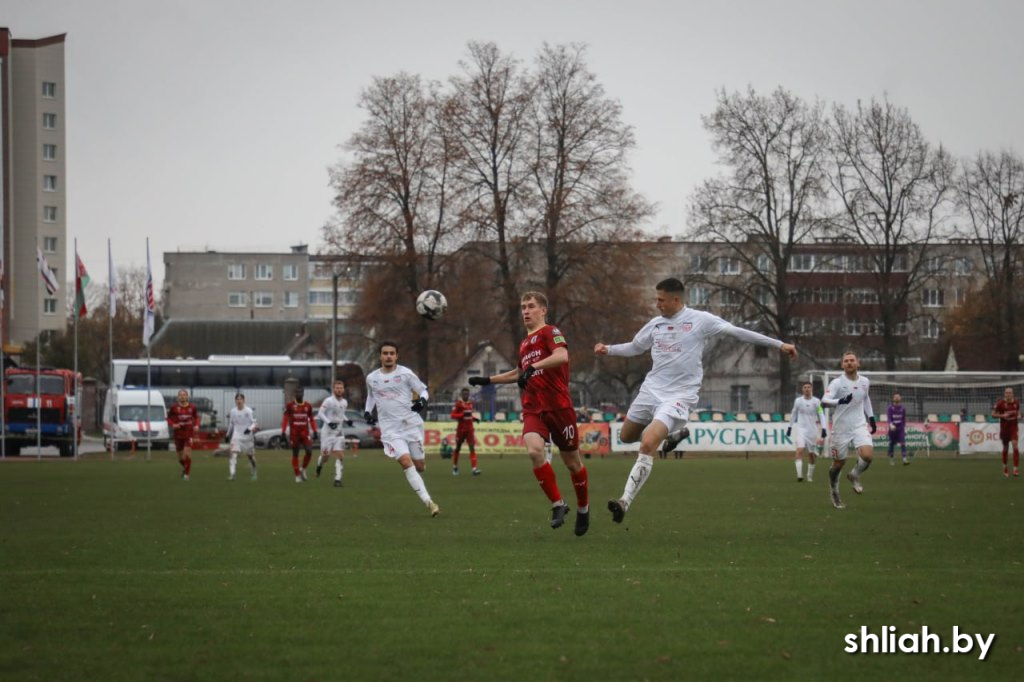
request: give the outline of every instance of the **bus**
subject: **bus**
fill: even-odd
[[[118,359],[113,360],[113,386],[117,388],[150,386],[161,393],[169,404],[181,389],[186,389],[197,403],[211,403],[216,423],[203,426],[225,428],[228,411],[234,406],[234,395],[239,392],[245,394],[247,405],[253,408],[260,427],[269,428],[280,424],[284,406],[285,388],[290,385],[303,387],[306,400],[316,405],[330,393],[331,360],[294,360],[288,356],[212,355],[205,359],[150,359],[149,364],[149,378],[147,382],[147,362],[146,358]],[[336,376],[346,382],[346,396],[350,404],[362,404],[365,398],[365,378],[363,370],[356,362],[338,360]]]

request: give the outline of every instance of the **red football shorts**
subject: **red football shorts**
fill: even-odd
[[[576,419],[576,411],[571,408],[535,413],[523,413],[523,433],[536,433],[540,435],[546,440],[550,439],[561,451],[570,452],[579,449],[579,436]]]

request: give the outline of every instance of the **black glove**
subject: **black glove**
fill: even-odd
[[[520,389],[525,389],[528,381],[533,375],[537,370],[533,365],[529,365],[526,369],[522,370],[517,381],[517,385],[518,385]]]
[[[368,425],[373,425],[377,423],[376,419],[370,411],[364,411],[364,419]]]
[[[790,437],[791,435],[791,427],[787,427],[786,432],[787,437]]]
[[[472,420],[473,422],[478,423],[479,423],[480,419],[477,417],[473,417]]]
[[[491,384],[491,380],[490,377],[479,377],[475,376],[469,378],[468,381],[469,385],[474,386],[485,386]]]
[[[870,433],[875,434],[877,429],[875,417],[873,416],[868,418],[869,424]]]
[[[824,427],[821,431],[821,437],[822,439],[826,439],[827,437],[827,431]]]
[[[354,427],[354,421],[350,419],[345,419],[344,422],[345,426],[350,427]]]
[[[413,401],[411,408],[414,412],[420,413],[424,410],[427,404],[427,399],[421,397]]]
[[[328,427],[333,430],[336,430],[338,426],[338,422],[330,422],[329,424],[328,422]]]
[[[246,428],[243,432],[244,435],[249,435],[251,434],[251,430],[250,428]]]
[[[231,434],[230,432],[226,432],[223,441],[225,443],[229,443],[231,439]]]
[[[851,393],[837,401],[837,405],[843,405],[851,403],[853,398],[853,393]]]

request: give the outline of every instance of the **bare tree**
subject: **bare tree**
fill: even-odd
[[[506,327],[506,352],[518,347],[519,329],[521,325],[519,311],[518,248],[530,230],[519,207],[529,189],[527,169],[521,158],[524,121],[532,95],[532,87],[517,60],[502,53],[495,44],[470,42],[468,58],[459,62],[463,74],[451,78],[452,95],[448,119],[461,148],[456,174],[467,191],[467,216],[475,229],[477,238],[488,245],[476,251],[476,255],[494,263],[498,273],[498,284]]]
[[[706,180],[696,191],[691,201],[688,239],[715,243],[706,261],[688,281],[706,283],[728,296],[748,323],[784,340],[791,337],[793,313],[790,288],[800,284],[791,277],[794,248],[823,231],[827,185],[827,133],[822,104],[809,105],[780,87],[768,95],[760,95],[751,88],[744,93],[719,91],[715,111],[702,119],[721,163],[729,169],[725,176]],[[788,356],[782,356],[779,371],[779,396],[789,396],[792,391],[791,366]],[[725,258],[728,272],[736,262],[741,277],[718,277],[713,274],[724,269],[713,267],[713,260]]]
[[[957,184],[957,204],[968,219],[964,235],[980,246],[986,281],[982,289],[987,302],[975,301],[971,307],[983,309],[986,314],[964,329],[986,330],[997,342],[990,345],[998,357],[999,366],[1006,370],[1018,369],[1024,306],[1021,284],[1024,275],[1024,163],[1021,158],[1008,150],[997,154],[982,152],[972,160],[964,162]]]
[[[418,76],[402,73],[392,77],[374,79],[373,85],[362,93],[360,103],[369,116],[345,146],[352,161],[335,165],[330,176],[336,193],[337,218],[323,228],[323,236],[328,249],[337,253],[354,253],[377,256],[392,264],[399,276],[378,282],[383,288],[392,283],[390,305],[379,306],[370,312],[379,317],[391,314],[396,301],[403,300],[409,311],[418,292],[433,285],[444,264],[444,256],[456,244],[460,212],[449,210],[453,197],[450,171],[455,149],[441,124],[439,97],[435,86],[425,86]],[[425,380],[429,378],[430,337],[423,319],[415,340],[418,369]]]
[[[907,334],[900,327],[906,321],[909,304],[934,277],[935,268],[926,265],[933,256],[930,246],[948,238],[944,211],[952,192],[953,162],[942,147],[933,149],[907,111],[885,100],[858,104],[855,112],[835,105],[831,124],[833,164],[831,182],[840,206],[834,225],[838,233],[863,248],[861,259],[868,269],[870,286],[877,294],[882,341],[878,351],[883,355],[887,370],[896,369],[900,354],[900,339]]]
[[[595,269],[604,270],[606,254],[600,249],[572,248],[568,246],[614,241],[625,242],[644,237],[638,226],[654,214],[653,206],[630,187],[627,157],[636,145],[632,128],[623,122],[621,103],[609,98],[585,62],[586,47],[578,44],[553,46],[545,44],[536,59],[535,87],[528,126],[529,170],[533,188],[524,212],[532,216],[530,223],[538,227],[538,237],[544,251],[543,280],[553,319],[564,320],[563,308],[568,304],[562,289],[579,274]]]

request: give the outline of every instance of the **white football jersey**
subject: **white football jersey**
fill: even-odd
[[[800,429],[805,435],[815,439],[819,434],[821,429],[825,429],[827,424],[820,400],[815,397],[805,398],[801,395],[795,399],[791,412],[790,427]]]
[[[848,434],[867,428],[867,418],[874,416],[869,394],[869,379],[859,374],[856,379],[850,380],[844,373],[831,381],[821,401],[823,405],[833,408],[832,423],[833,433]],[[842,399],[852,394],[853,398],[848,404],[838,404],[838,400]]]
[[[332,394],[324,399],[318,410],[318,416],[323,423],[323,428],[329,428],[328,424],[333,423],[337,423],[340,431],[343,421],[347,419],[346,412],[348,405],[346,398],[337,398]]]
[[[413,427],[422,428],[423,421],[419,414],[412,410],[414,394],[428,399],[427,386],[406,366],[398,365],[390,372],[386,373],[380,368],[370,373],[366,379],[367,394],[366,411],[372,411],[376,407],[380,426],[382,433],[396,433]]]
[[[256,427],[256,422],[252,408],[245,406],[240,410],[237,406],[230,409],[228,418],[229,430],[235,436],[239,436],[244,435],[244,431],[249,428],[250,432]]]
[[[652,319],[639,330],[631,342],[608,346],[608,354],[614,356],[637,356],[649,350],[652,358],[652,367],[641,387],[641,393],[645,393],[660,402],[679,398],[695,403],[703,376],[702,355],[708,339],[723,332],[740,340],[761,345],[781,347],[782,342],[752,331],[738,327],[711,313],[685,307],[670,319],[660,315]]]

